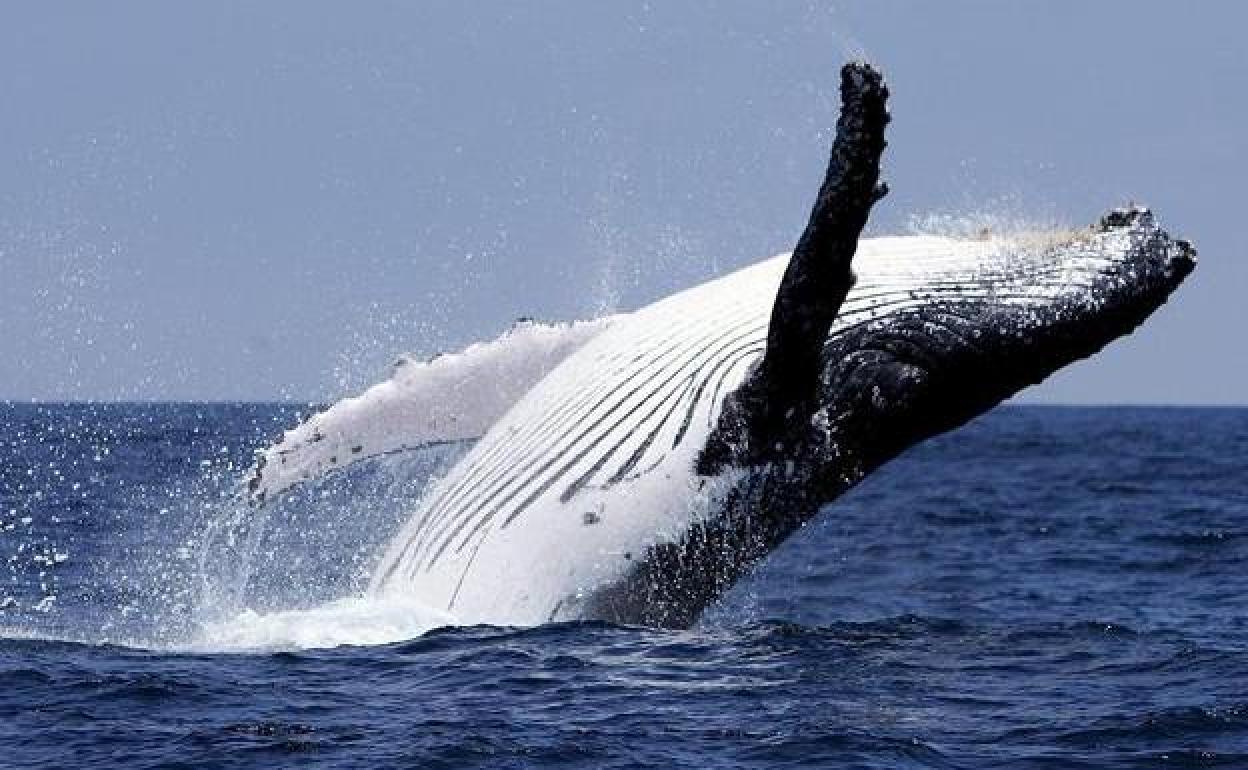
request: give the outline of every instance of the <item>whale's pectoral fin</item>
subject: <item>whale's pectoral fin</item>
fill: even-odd
[[[477,439],[543,376],[612,323],[615,316],[572,323],[546,324],[522,320],[496,340],[472,345],[460,353],[438,356],[424,363],[400,357],[390,378],[353,397],[343,399],[286,432],[279,442],[259,452],[245,482],[247,498],[257,505],[303,481],[314,479],[368,458],[432,445]]]
[[[866,63],[849,63],[841,71],[842,106],[827,172],[807,225],[794,250],[777,293],[770,321],[765,355],[741,387],[726,398],[720,419],[698,460],[698,472],[709,476],[728,464],[761,464],[780,457],[786,445],[804,432],[816,408],[821,356],[830,327],[854,282],[851,262],[872,205],[887,193],[887,187],[879,181],[881,155],[885,147],[884,130],[890,119],[886,106],[888,91],[880,73]]]

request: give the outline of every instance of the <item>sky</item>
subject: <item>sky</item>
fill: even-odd
[[[7,3],[0,12],[0,400],[331,400],[382,379],[398,353],[428,355],[496,336],[516,318],[572,319],[625,310],[792,247],[821,180],[838,108],[838,68],[849,58],[866,58],[884,70],[894,96],[885,172],[893,192],[874,209],[869,231],[885,235],[965,222],[1083,225],[1128,200],[1149,204],[1171,233],[1195,241],[1201,264],[1173,299],[1135,334],[1020,395],[1022,401],[1080,403],[1247,403],[1248,399],[1248,195],[1248,56],[1242,44],[1248,6],[1237,2],[612,2],[272,2]]]

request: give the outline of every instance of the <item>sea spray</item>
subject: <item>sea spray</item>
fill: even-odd
[[[426,484],[463,450],[447,446],[372,460],[277,499],[260,510],[239,497],[239,479],[254,449],[297,420],[298,406],[248,404],[2,404],[3,451],[18,459],[0,466],[0,636],[10,639],[46,639],[162,650],[269,648],[390,641],[447,623],[446,617],[407,602],[376,603],[359,598],[385,543],[418,502]]]
[[[447,615],[425,610],[406,597],[385,602],[363,597],[372,569],[389,539],[417,504],[431,479],[439,475],[464,449],[451,444],[366,460],[344,471],[293,490],[263,506],[250,505],[237,497],[217,508],[213,518],[206,522],[198,559],[196,622],[188,643],[194,649],[276,648],[380,643],[410,637],[451,621]]]

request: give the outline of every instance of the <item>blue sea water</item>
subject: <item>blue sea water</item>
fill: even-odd
[[[374,561],[428,480],[464,449],[453,447],[385,460],[300,492],[270,509],[250,509],[232,497],[252,453],[295,420],[294,406],[256,404],[32,405],[0,405],[0,766],[241,767],[302,766],[1052,768],[1248,767],[1248,409],[1006,407],[911,451],[828,508],[688,632],[574,623],[532,628],[439,628],[403,608],[367,607],[342,598],[361,594]]]

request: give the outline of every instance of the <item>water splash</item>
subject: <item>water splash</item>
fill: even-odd
[[[1072,224],[1058,217],[1056,213],[1038,214],[1035,207],[1026,208],[1016,196],[1004,196],[978,206],[962,208],[955,212],[937,210],[914,214],[909,217],[906,227],[907,232],[914,235],[929,235],[962,239],[983,239],[991,237],[1009,237],[1030,233],[1045,233],[1069,230]]]
[[[339,599],[305,610],[280,610],[264,613],[247,608],[233,617],[204,625],[184,648],[191,651],[225,652],[258,652],[331,647],[385,644],[414,638],[436,628],[455,625],[454,617],[409,598],[381,598],[368,596]]]
[[[238,480],[252,447],[265,443],[298,417],[298,408],[245,404],[74,404],[42,405],[0,404],[0,561],[6,568],[0,580],[0,638],[63,640],[164,650],[269,649],[395,641],[450,622],[444,615],[407,601],[374,601],[361,598],[376,557],[433,478],[463,450],[455,446],[377,459],[286,496],[263,508],[253,508],[238,498]]]
[[[384,643],[412,637],[453,620],[410,599],[380,599],[364,596],[377,557],[434,480],[467,449],[467,445],[441,445],[401,454],[370,459],[342,472],[311,483],[258,508],[234,498],[207,520],[198,559],[194,629],[187,642],[192,649],[245,650]]]

